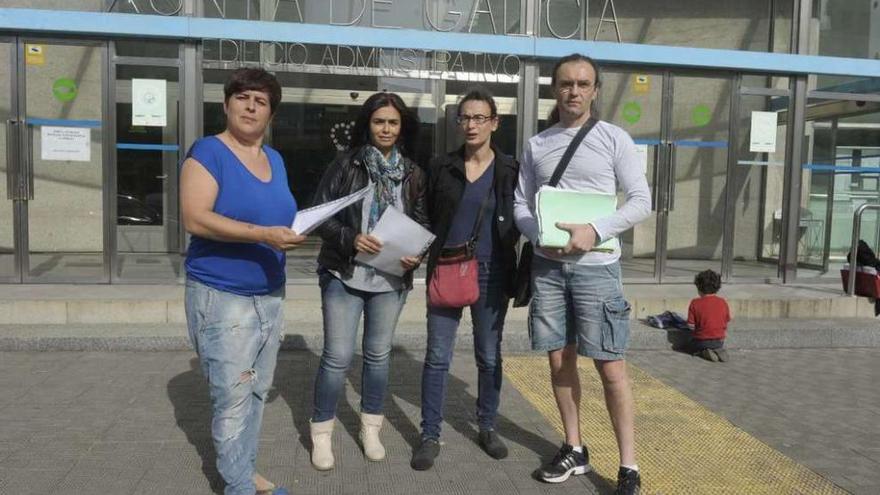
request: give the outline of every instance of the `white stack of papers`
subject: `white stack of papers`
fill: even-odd
[[[611,194],[573,191],[546,186],[542,186],[539,190],[536,197],[537,212],[541,246],[550,247],[565,247],[571,238],[569,232],[556,227],[556,223],[586,224],[611,215],[616,212],[617,202],[617,195]],[[618,239],[611,238],[594,247],[592,251],[611,252],[618,248]]]
[[[388,206],[370,234],[382,242],[382,250],[377,254],[367,254],[360,252],[355,256],[355,261],[371,266],[380,271],[398,276],[402,276],[405,272],[399,260],[404,257],[420,256],[428,249],[435,239],[433,234],[399,210],[393,207]]]
[[[360,190],[347,196],[305,209],[298,212],[291,227],[296,233],[303,235],[307,235],[321,224],[343,209],[365,198],[367,194],[371,193],[373,189],[373,185],[368,185]]]

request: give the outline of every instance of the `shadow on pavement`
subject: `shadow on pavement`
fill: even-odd
[[[186,436],[187,440],[197,451],[202,461],[202,471],[208,481],[213,492],[217,494],[223,494],[223,484],[215,466],[216,455],[212,441],[210,428],[211,422],[211,407],[207,384],[201,372],[198,357],[193,357],[190,361],[191,369],[172,378],[167,385],[167,391],[170,402],[173,404],[176,423],[178,427]]]
[[[190,360],[191,370],[173,377],[167,385],[168,398],[174,406],[176,425],[184,432],[189,443],[195,448],[202,460],[202,470],[214,493],[221,494],[223,484],[215,466],[216,456],[210,433],[211,411],[207,385],[202,375],[197,356]],[[321,356],[311,351],[296,351],[298,359],[279,359],[275,372],[274,383],[266,402],[271,402],[280,396],[290,408],[292,421],[304,450],[310,451],[309,419],[311,414],[314,378]],[[416,448],[420,441],[419,415],[411,419],[393,398],[397,398],[419,409],[421,404],[420,383],[423,361],[410,352],[396,349],[392,357],[390,383],[385,402],[386,421],[397,430],[412,449]],[[476,444],[478,430],[473,412],[477,398],[468,391],[468,383],[450,373],[448,384],[444,423]],[[503,393],[501,410],[496,420],[498,431],[507,441],[517,443],[536,454],[534,478],[541,463],[549,462],[558,449],[558,445],[535,433],[521,427],[503,414],[505,398]],[[359,431],[359,404],[350,402],[343,395],[338,402],[337,419],[350,436],[357,439]],[[354,390],[360,391],[363,361],[361,354],[355,354],[347,379]],[[612,481],[591,472],[586,476],[601,494],[613,492]],[[294,348],[302,349],[307,347],[301,336],[287,334]],[[452,410],[452,404],[467,404],[471,407]],[[459,356],[472,350],[456,350]],[[477,370],[475,366],[470,372],[476,377]]]

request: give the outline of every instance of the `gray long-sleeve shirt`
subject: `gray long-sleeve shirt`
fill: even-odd
[[[633,140],[626,131],[610,123],[599,121],[576,150],[557,187],[578,191],[616,194],[619,187],[624,193],[624,201],[613,215],[590,222],[602,241],[617,236],[647,218],[651,211],[651,197],[646,178],[646,165],[639,160]],[[531,138],[524,147],[514,205],[515,222],[520,231],[536,245],[539,237],[538,225],[535,213],[535,196],[540,186],[547,184],[566,149],[580,127],[564,128],[556,125]],[[563,261],[588,265],[602,265],[612,263],[620,257],[619,247],[614,253],[602,252],[593,252],[561,258]]]

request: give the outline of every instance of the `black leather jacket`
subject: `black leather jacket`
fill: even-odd
[[[432,231],[437,237],[429,251],[427,270],[427,279],[429,283],[441,249],[445,243],[457,208],[461,200],[467,182],[464,161],[464,147],[458,150],[436,158],[431,163],[428,169],[428,209]],[[512,296],[515,284],[517,262],[516,245],[521,235],[514,222],[513,207],[514,192],[517,186],[519,165],[515,159],[503,153],[493,146],[495,153],[495,192],[496,206],[493,218],[493,227],[505,270],[508,276],[506,285],[508,294]]]
[[[320,226],[316,231],[323,240],[317,261],[321,267],[339,272],[347,276],[353,273],[353,259],[357,252],[354,243],[355,237],[361,233],[362,215],[362,204],[359,202],[344,209]],[[348,195],[361,189],[369,183],[368,174],[364,160],[364,147],[339,156],[329,165],[320,182],[314,197],[314,204],[321,204]],[[425,204],[426,175],[413,161],[401,156],[404,164],[404,177],[402,187],[402,192],[405,214],[427,228],[429,227]],[[412,288],[412,271],[405,273],[404,283],[407,288]]]

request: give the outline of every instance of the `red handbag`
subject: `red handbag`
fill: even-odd
[[[428,288],[428,302],[432,307],[449,308],[461,308],[475,303],[479,299],[478,268],[477,261],[469,242],[462,247],[450,248],[444,248],[444,251],[453,249],[462,251],[459,255],[451,254],[439,257],[433,272]]]
[[[484,211],[489,199],[494,192],[495,183],[493,166],[493,181],[488,193],[481,204],[473,230],[469,241],[464,244],[442,248],[429,282],[427,298],[429,306],[441,308],[460,308],[468,306],[476,302],[480,295],[478,277],[478,265],[475,253]]]

